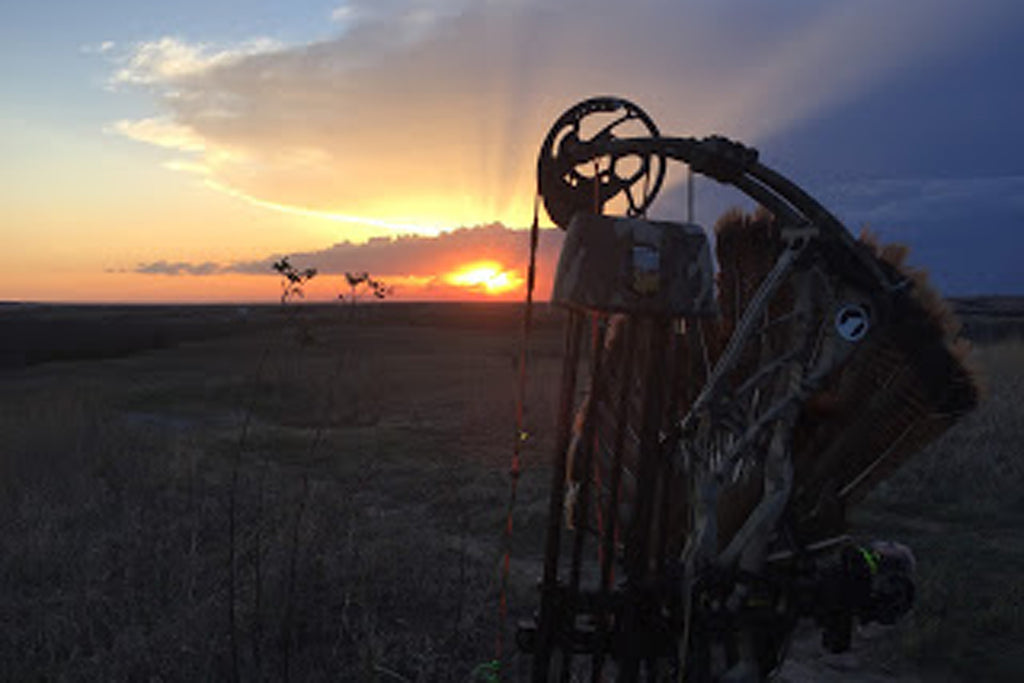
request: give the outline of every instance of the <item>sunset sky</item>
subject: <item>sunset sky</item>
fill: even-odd
[[[947,293],[1024,293],[1024,87],[1024,5],[1016,0],[862,0],[857,2],[644,0],[349,0],[183,0],[155,3],[103,0],[6,3],[0,19],[0,237],[6,263],[0,274],[0,301],[274,301],[279,293],[269,265],[282,255],[321,271],[308,292],[316,300],[342,293],[345,270],[366,270],[393,283],[399,299],[521,297],[538,146],[555,117],[576,101],[597,94],[619,94],[644,106],[666,134],[726,134],[759,147],[764,160],[808,188],[857,230],[867,223],[886,238],[904,240]],[[698,186],[698,217],[706,224],[739,198],[704,182]],[[685,200],[676,173],[653,210],[658,217],[682,217]],[[548,279],[559,240],[545,236],[542,269]]]

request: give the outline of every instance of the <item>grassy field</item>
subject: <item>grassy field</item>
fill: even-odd
[[[508,487],[518,323],[516,306],[388,306],[350,309],[163,310],[161,345],[129,311],[77,310],[77,334],[116,339],[119,323],[134,331],[137,347],[104,354],[102,341],[90,341],[87,360],[59,353],[34,366],[11,362],[0,377],[0,680],[229,680],[237,670],[242,680],[468,680],[476,666],[491,659],[498,625],[497,580]],[[910,618],[860,651],[863,668],[935,679],[1015,680],[1024,667],[1024,539],[1024,467],[1017,443],[1024,429],[1024,343],[1002,338],[978,349],[990,389],[981,408],[872,495],[853,515],[856,532],[908,542],[919,556],[920,601]],[[532,354],[525,472],[516,509],[509,617],[526,616],[534,607],[553,426],[553,398],[560,358],[560,313],[542,311]],[[513,680],[524,672],[524,662],[510,653],[506,668]],[[860,680],[858,671],[829,670],[831,680]],[[188,321],[185,333],[168,320]]]
[[[898,538],[914,548],[918,561],[918,606],[894,639],[903,653],[933,673],[954,673],[965,679],[1013,681],[1024,675],[1024,452],[1021,445],[1024,432],[1024,342],[1007,340],[975,349],[987,390],[980,408],[872,493],[854,515],[855,530]]]

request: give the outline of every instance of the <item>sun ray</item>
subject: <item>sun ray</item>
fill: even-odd
[[[203,181],[204,185],[212,189],[253,205],[288,214],[332,221],[361,224],[394,231],[399,233],[429,236],[437,236],[443,231],[440,227],[427,225],[392,222],[368,217],[342,213],[323,211],[279,203],[258,198],[208,178]]]

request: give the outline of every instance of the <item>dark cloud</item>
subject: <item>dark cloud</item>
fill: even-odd
[[[1024,4],[1008,10],[1002,20],[976,32],[969,51],[948,50],[913,68],[893,69],[888,78],[875,84],[845,106],[832,108],[797,122],[760,143],[771,162],[802,173],[807,179],[821,183],[861,178],[975,178],[1024,174],[1024,89],[1016,86],[1020,65],[1024,63]]]
[[[1019,262],[1024,236],[1024,176],[965,178],[906,178],[868,179],[825,182],[815,178],[803,178],[797,173],[787,173],[832,211],[856,235],[865,227],[877,234],[883,241],[904,243],[910,248],[909,263],[928,270],[939,289],[949,295],[1010,294],[1024,292],[1024,271]],[[734,206],[750,209],[753,203],[737,191],[710,181],[697,182],[696,219],[709,227],[725,209]],[[682,188],[669,190],[657,205],[658,212],[677,217],[685,216],[686,198]]]
[[[321,272],[339,274],[351,271],[368,271],[374,273],[405,276],[428,276],[447,271],[470,260],[495,260],[510,268],[522,267],[528,259],[528,233],[521,230],[512,230],[497,223],[469,228],[461,228],[435,236],[411,235],[373,238],[364,243],[342,242],[322,250],[290,254],[290,260],[297,265],[314,266]],[[256,273],[267,272],[273,258],[259,261],[236,263],[227,269],[233,272]]]
[[[951,295],[986,294],[1011,294],[1024,292],[1024,270],[1020,265],[1021,246],[1024,242],[1024,180],[1023,176],[984,178],[900,179],[840,183],[822,188],[818,195],[855,231],[867,226],[887,241],[906,243],[911,249],[909,262],[928,270],[940,289]]]
[[[223,267],[213,262],[194,263],[184,262],[170,262],[162,260],[140,265],[134,271],[138,273],[147,274],[172,275],[170,276],[182,275],[205,276],[218,274],[226,271]]]

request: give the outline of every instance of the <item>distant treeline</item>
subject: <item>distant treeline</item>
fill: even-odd
[[[135,306],[0,304],[0,369],[19,368],[48,362],[115,358],[146,351],[171,347],[181,343],[234,334],[245,334],[288,324],[293,313],[312,328],[330,325],[369,324],[386,327],[442,327],[472,331],[493,331],[505,329],[517,337],[521,328],[522,304],[516,303],[396,303],[364,304],[354,309],[337,304],[301,304],[297,311],[273,304],[242,306],[208,305],[139,305]],[[540,303],[535,314],[539,325],[560,324],[561,317]]]
[[[115,306],[7,305],[0,307],[0,368],[20,367],[55,361],[94,359],[118,357],[153,349],[165,348],[186,341],[202,339],[229,333],[240,329],[245,322],[247,309],[235,307]]]
[[[962,334],[977,343],[983,344],[1009,340],[1024,340],[1024,297],[1006,296],[955,298],[950,300],[964,326]]]
[[[219,336],[246,333],[283,324],[289,315],[279,305],[227,306],[95,306],[0,304],[0,368],[16,368],[56,361],[113,358]],[[394,328],[439,327],[476,332],[507,332],[517,340],[522,328],[522,303],[393,303],[361,306],[355,311],[331,304],[302,305],[300,314],[308,325],[363,324]],[[1024,297],[975,297],[950,300],[964,324],[964,334],[977,343],[990,343],[1010,339],[1024,339]],[[534,306],[534,327],[550,332],[560,327],[565,315],[543,300]]]

